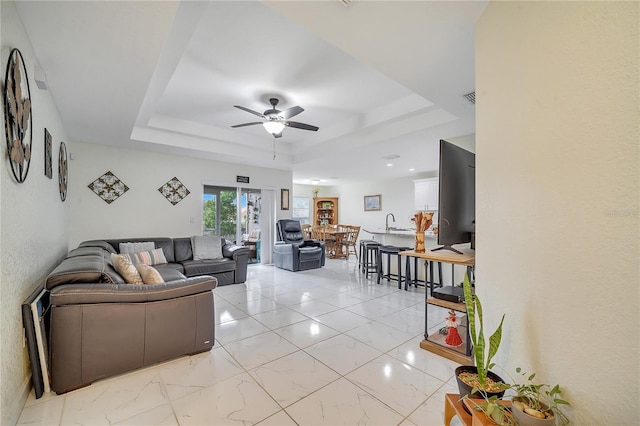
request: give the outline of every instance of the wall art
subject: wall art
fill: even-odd
[[[5,75],[4,94],[5,124],[5,130],[9,160],[14,178],[19,183],[23,183],[27,178],[31,159],[32,137],[32,114],[29,83],[25,65],[21,52],[15,48],[10,52]]]
[[[45,127],[44,132],[44,173],[47,178],[52,179],[52,137],[48,130]]]
[[[129,187],[110,171],[107,172],[88,185],[91,190],[108,204],[110,204],[121,196],[127,191],[129,190]]]
[[[281,189],[281,210],[289,210],[289,189]]]
[[[60,142],[58,167],[59,181],[59,189],[61,200],[64,202],[66,199],[68,183],[68,158],[66,146],[65,142]]]
[[[178,179],[176,176],[157,189],[172,205],[175,205],[185,198],[190,192]]]
[[[376,211],[381,210],[381,195],[366,195],[368,196],[364,196],[364,210],[367,211]]]

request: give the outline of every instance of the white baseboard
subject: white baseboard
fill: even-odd
[[[31,375],[28,375],[26,379],[23,383],[21,387],[19,392],[18,397],[13,400],[14,402],[10,407],[6,407],[7,411],[2,413],[2,425],[16,425],[19,419],[32,387]]]

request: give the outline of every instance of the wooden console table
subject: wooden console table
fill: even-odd
[[[445,339],[436,332],[431,336],[428,335],[428,305],[438,306],[444,308],[466,313],[466,307],[464,303],[456,303],[428,297],[425,302],[425,327],[424,340],[421,341],[420,347],[424,349],[462,364],[474,364],[471,354],[471,344],[466,326],[463,328],[464,332],[464,341],[462,347],[458,350],[447,346],[443,343]],[[410,280],[409,259],[410,257],[422,259],[430,263],[429,289],[432,293],[434,287],[433,278],[433,262],[439,262],[465,266],[467,267],[467,272],[471,275],[475,260],[475,251],[468,248],[461,248],[455,247],[463,253],[460,254],[445,250],[433,251],[428,250],[423,253],[419,253],[412,250],[399,252],[400,256],[407,256],[405,279]]]

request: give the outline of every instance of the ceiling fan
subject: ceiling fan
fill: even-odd
[[[272,107],[261,113],[241,106],[233,105],[237,108],[260,117],[265,121],[246,123],[230,126],[234,128],[262,124],[265,129],[276,138],[282,137],[282,131],[285,127],[289,127],[313,131],[317,131],[319,128],[315,126],[303,123],[288,120],[304,111],[303,107],[295,106],[282,111],[276,109],[280,99],[275,98],[270,98],[269,101]]]

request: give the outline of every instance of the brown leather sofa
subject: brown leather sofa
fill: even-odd
[[[49,365],[52,390],[59,394],[88,385],[97,380],[181,356],[210,350],[214,344],[214,312],[213,289],[221,282],[230,283],[246,279],[247,248],[226,244],[223,248],[224,259],[212,260],[192,260],[190,238],[139,238],[129,239],[88,241],[71,251],[46,279],[45,286],[50,292]],[[154,266],[164,279],[165,283],[144,285],[126,284],[111,263],[111,253],[118,253],[118,242],[131,242],[152,241],[163,251],[168,263]]]

